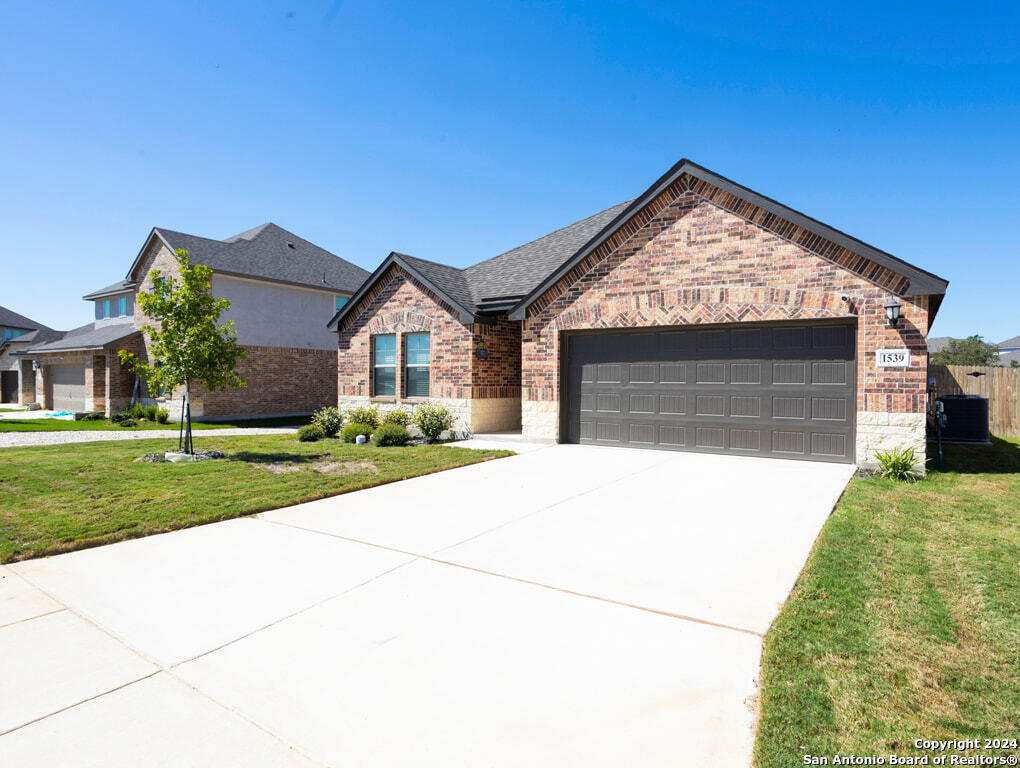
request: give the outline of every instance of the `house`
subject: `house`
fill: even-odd
[[[956,338],[947,336],[941,337],[930,337],[927,341],[927,350],[929,354],[935,353],[945,349],[951,342],[961,340]]]
[[[34,401],[34,374],[30,361],[24,361],[17,353],[35,343],[58,337],[59,332],[4,307],[0,307],[0,404],[10,404],[24,405]]]
[[[1009,366],[1015,363],[1020,365],[1020,336],[1015,336],[996,345],[999,351],[999,365]]]
[[[445,402],[457,413],[460,428],[476,431],[521,430],[526,438],[578,443],[872,464],[876,448],[912,447],[924,456],[928,329],[947,289],[947,281],[684,159],[637,197],[463,270],[392,252],[329,323],[339,336],[338,394],[341,407],[373,402],[388,410],[428,398]]]
[[[181,410],[180,397],[150,397],[144,382],[119,363],[118,352],[125,349],[146,357],[146,342],[139,328],[149,322],[135,305],[138,292],[150,290],[153,273],[177,274],[176,249],[187,250],[192,263],[204,264],[212,270],[212,294],[232,301],[222,320],[234,320],[238,341],[249,353],[238,367],[247,389],[210,392],[200,385],[192,385],[192,416],[206,418],[307,413],[336,401],[336,342],[324,325],[369,275],[366,271],[270,222],[224,240],[209,239],[160,228],[153,228],[122,280],[82,297],[93,304],[94,321],[42,343],[33,344],[18,354],[35,365],[37,399],[47,408],[76,411],[103,411],[109,415],[135,402],[162,402],[176,418]]]

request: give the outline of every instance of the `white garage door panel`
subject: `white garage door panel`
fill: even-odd
[[[50,367],[50,374],[53,408],[59,410],[85,411],[85,370],[83,365],[61,365]]]

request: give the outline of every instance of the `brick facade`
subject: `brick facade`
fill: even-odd
[[[384,407],[413,407],[419,400],[403,397],[404,334],[422,332],[430,333],[430,400],[443,401],[458,414],[459,428],[482,431],[519,428],[520,368],[520,326],[503,318],[492,324],[462,325],[455,310],[410,275],[394,264],[362,301],[360,311],[346,317],[339,328],[337,390],[341,407],[374,401]],[[397,338],[397,398],[378,398],[371,390],[372,336],[393,333]]]
[[[560,334],[566,330],[793,320],[812,318],[857,318],[857,396],[859,413],[909,413],[909,441],[923,451],[928,313],[926,297],[907,298],[897,295],[908,287],[905,278],[716,188],[685,176],[662,193],[530,307],[522,333],[522,404],[526,432],[535,437],[558,437]],[[881,369],[874,366],[875,349],[910,348],[912,365],[906,369]],[[902,306],[899,327],[889,328],[883,308],[892,295]],[[858,461],[867,461],[874,446],[861,450],[859,439]]]
[[[336,350],[325,350],[246,346],[249,355],[238,364],[238,371],[248,386],[244,389],[210,392],[200,384],[192,386],[192,417],[221,418],[230,416],[310,413],[321,408],[334,405],[336,401],[336,383],[333,373],[336,369],[337,355]],[[173,405],[172,414],[180,411],[180,391]]]

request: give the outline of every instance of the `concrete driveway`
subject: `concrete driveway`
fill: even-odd
[[[0,568],[0,765],[37,766],[558,766],[748,766],[761,638],[792,586],[815,537],[853,471],[849,466],[571,446],[533,447],[520,455],[237,520]]]

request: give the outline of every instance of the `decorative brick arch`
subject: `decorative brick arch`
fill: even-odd
[[[387,334],[401,332],[405,333],[414,332],[431,332],[434,323],[433,318],[412,310],[398,310],[374,317],[365,325],[370,334]]]

